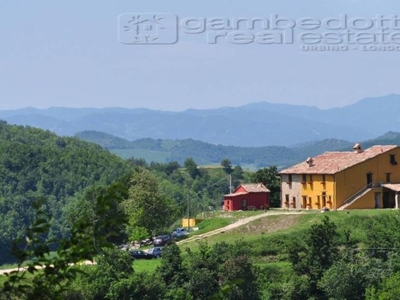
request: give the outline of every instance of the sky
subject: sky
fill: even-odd
[[[329,0],[231,1],[227,0],[211,1],[169,1],[103,0],[35,1],[1,0],[0,5],[0,110],[28,107],[46,108],[51,107],[109,107],[144,108],[177,111],[193,108],[202,109],[241,105],[263,101],[314,106],[328,108],[348,105],[367,97],[376,97],[400,92],[398,69],[400,61],[400,22],[396,23],[396,14],[400,15],[400,0]],[[268,20],[251,30],[245,20],[240,28],[232,28],[235,18]],[[380,30],[385,30],[389,43],[378,41]],[[348,43],[340,34],[345,33],[359,38]],[[339,47],[341,51],[325,50],[326,46]],[[379,15],[383,18],[380,29],[377,19]],[[157,21],[148,21],[156,15]],[[145,20],[144,25],[135,20]]]

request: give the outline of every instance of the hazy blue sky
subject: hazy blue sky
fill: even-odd
[[[170,45],[126,45],[119,42],[118,15],[125,13],[139,14],[166,13],[177,15],[180,20],[191,17],[202,18],[263,17],[267,18],[272,14],[295,19],[309,17],[321,19],[345,14],[350,17],[372,18],[380,14],[386,16],[400,14],[400,0],[328,0],[231,1],[227,0],[209,1],[133,1],[111,0],[81,1],[32,1],[0,0],[0,109],[20,108],[30,106],[43,108],[55,106],[80,107],[106,107],[115,106],[132,108],[139,107],[168,110],[182,110],[188,108],[211,108],[225,106],[238,106],[246,103],[263,101],[314,105],[323,108],[347,105],[366,97],[400,93],[399,75],[400,51],[367,51],[351,49],[347,51],[303,51],[300,43],[285,45],[270,45],[254,43],[241,45],[233,44],[223,40],[215,44],[206,43],[206,33],[191,35],[180,32],[178,43]]]

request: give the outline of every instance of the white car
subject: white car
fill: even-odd
[[[187,229],[183,228],[178,228],[173,231],[172,236],[177,237],[186,236],[184,235],[189,235],[190,233]]]

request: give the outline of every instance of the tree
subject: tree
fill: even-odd
[[[244,174],[242,167],[239,165],[238,165],[234,167],[232,174],[231,174],[234,179],[239,181],[243,179],[243,172]]]
[[[115,282],[110,286],[109,291],[106,299],[115,300],[129,300],[133,299],[142,300],[150,300],[165,299],[165,287],[157,274],[151,274],[144,272],[139,273],[135,273],[128,278],[121,279]]]
[[[148,165],[145,159],[141,158],[137,158],[131,157],[132,158],[128,158],[127,161],[130,165],[136,167],[140,167],[144,168],[148,166]]]
[[[387,300],[398,299],[398,298],[400,294],[400,272],[398,272],[389,277],[383,279],[378,288],[374,287],[373,286],[368,288],[366,294],[366,299],[369,300]]]
[[[195,162],[193,158],[187,158],[184,163],[184,166],[191,177],[194,179],[198,176],[201,176],[201,174],[196,163]]]
[[[163,252],[162,257],[161,265],[157,269],[157,274],[159,274],[168,288],[171,289],[177,288],[183,285],[187,276],[187,271],[184,267],[180,249],[176,244],[172,244],[169,246],[164,248]]]
[[[67,238],[46,240],[51,224],[51,216],[45,210],[45,199],[41,199],[33,203],[34,211],[34,219],[27,229],[25,239],[17,240],[13,243],[13,253],[18,260],[18,267],[21,268],[22,264],[26,264],[26,271],[12,271],[7,277],[0,295],[6,299],[64,299],[62,294],[67,291],[69,286],[81,271],[77,265],[81,262],[87,260],[93,261],[93,258],[107,248],[112,248],[112,244],[108,242],[111,232],[105,233],[104,228],[122,222],[113,215],[107,216],[107,212],[113,204],[114,195],[110,194],[98,196],[96,206],[99,212],[104,215],[96,224],[86,219],[79,219],[73,225]],[[56,255],[50,255],[51,245],[56,245]],[[28,272],[32,275],[27,276]]]
[[[329,269],[325,271],[323,276],[319,281],[318,285],[325,293],[330,299],[351,299],[358,300],[364,299],[365,285],[364,273],[363,270],[350,262],[343,260],[334,263]]]
[[[251,263],[249,259],[248,255],[232,256],[232,257],[225,262],[221,267],[219,276],[221,284],[226,287],[225,295],[224,299],[233,299],[237,300],[244,299],[242,300],[251,299],[260,299],[260,295],[257,280],[257,274],[255,269]]]
[[[338,237],[337,228],[335,224],[329,220],[329,217],[325,216],[321,224],[313,224],[307,233],[306,242],[306,248],[296,247],[291,247],[289,254],[289,260],[291,261],[294,270],[299,276],[304,275],[308,277],[310,290],[310,294],[316,297],[316,299],[322,299],[325,295],[324,290],[318,284],[320,280],[323,276],[325,271],[329,269],[338,259],[339,252],[338,247]],[[302,253],[298,253],[300,249]]]
[[[229,175],[230,174],[233,172],[232,164],[230,160],[228,159],[225,159],[221,160],[221,165],[226,173]]]
[[[75,286],[75,292],[81,293],[79,298],[83,298],[82,294],[86,294],[87,298],[96,299],[110,299],[110,288],[133,275],[134,271],[132,264],[132,259],[128,251],[123,251],[119,249],[109,249],[104,252],[104,254],[96,258],[96,265],[85,269],[81,283],[79,286]]]
[[[149,233],[154,234],[158,231],[160,231],[173,222],[177,214],[176,207],[171,200],[168,199],[160,192],[157,178],[147,170],[143,169],[133,175],[131,181],[131,186],[129,189],[129,198],[121,203],[121,204],[128,218],[130,227],[133,231],[137,228],[145,228]]]
[[[119,204],[128,196],[127,183],[125,182],[126,178],[121,178],[108,187],[97,186],[93,186],[86,189],[84,195],[79,197],[73,198],[63,207],[65,221],[68,228],[72,227],[74,223],[85,220],[94,224],[102,224],[103,219],[112,217],[121,221],[116,224],[103,226],[102,230],[104,235],[108,235],[109,231],[113,233],[109,238],[110,242],[119,243],[126,239],[125,232],[124,232],[127,219]],[[112,201],[111,205],[107,207],[105,211],[103,211],[101,205],[100,208],[98,199],[103,197],[110,197]]]
[[[272,166],[257,171],[250,179],[254,182],[261,182],[269,189],[271,193],[270,192],[271,207],[280,207],[281,205],[280,185],[280,181],[277,168],[276,166]]]

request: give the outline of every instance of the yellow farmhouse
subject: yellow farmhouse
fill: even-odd
[[[340,152],[326,152],[280,172],[281,180],[281,198],[282,208],[293,209],[321,209],[325,208],[336,209],[399,208],[400,178],[400,165],[397,160],[400,159],[400,147],[392,145],[383,146],[377,145],[363,151],[360,144],[355,144],[354,151]]]

